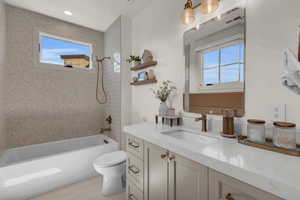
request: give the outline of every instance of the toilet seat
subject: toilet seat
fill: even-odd
[[[116,165],[126,161],[127,157],[126,152],[122,151],[115,151],[117,152],[106,153],[97,158],[94,162],[94,166],[102,168],[104,167],[108,167]]]

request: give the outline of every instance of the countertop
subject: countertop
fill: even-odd
[[[218,141],[212,144],[203,144],[189,143],[182,141],[161,133],[163,131],[171,128],[166,126],[143,123],[124,127],[124,132],[142,139],[153,144],[155,144],[203,165],[256,187],[260,189],[285,199],[288,200],[300,200],[300,157],[295,157],[264,150],[239,144],[236,140],[228,139],[220,137]],[[204,133],[209,134],[213,133]]]

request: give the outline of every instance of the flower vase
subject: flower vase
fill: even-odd
[[[168,107],[166,103],[167,102],[161,102],[160,105],[159,110],[159,114],[160,116],[164,116],[167,115],[168,111]]]

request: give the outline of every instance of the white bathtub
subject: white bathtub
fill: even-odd
[[[71,184],[97,175],[93,168],[92,163],[99,155],[108,152],[117,151],[119,148],[118,144],[113,140],[105,136],[98,136],[92,136],[66,140],[61,141],[22,147],[9,150],[3,154],[0,159],[0,200],[27,200],[40,194],[50,191],[68,184]]]

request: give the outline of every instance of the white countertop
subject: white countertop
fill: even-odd
[[[161,133],[164,129],[171,129],[160,125],[142,123],[125,127],[124,131],[129,134],[135,136],[153,144],[158,145],[184,157],[204,165],[210,168],[232,177],[287,200],[300,200],[300,157],[295,157],[268,151],[240,144],[235,140],[222,138],[213,144],[193,144],[182,141]]]

